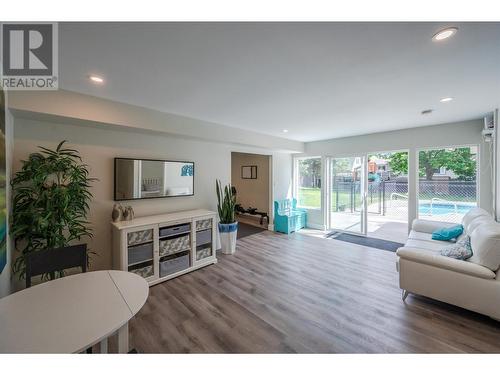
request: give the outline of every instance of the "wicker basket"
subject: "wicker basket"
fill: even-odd
[[[161,256],[163,256],[177,253],[185,250],[189,250],[191,246],[190,236],[191,235],[187,234],[179,237],[160,240],[160,247],[159,251]]]
[[[196,230],[198,231],[208,229],[212,227],[212,219],[207,219],[203,220],[200,220],[196,222]]]
[[[130,272],[134,273],[144,278],[146,278],[154,275],[153,266],[151,265],[149,265],[144,267],[130,270]]]
[[[146,229],[148,230],[144,230],[133,232],[128,233],[127,237],[128,243],[129,246],[134,245],[141,244],[147,242],[153,241],[153,230],[151,229]]]
[[[211,256],[212,254],[211,247],[205,247],[207,248],[197,249],[196,254],[196,260],[198,261]]]

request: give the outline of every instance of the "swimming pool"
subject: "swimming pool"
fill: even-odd
[[[445,203],[432,203],[432,213],[431,210],[431,203],[420,203],[419,206],[419,214],[424,215],[442,215],[453,214],[457,213],[462,215],[468,212],[472,208],[476,206],[475,204],[471,203],[458,203],[455,211],[455,204]]]

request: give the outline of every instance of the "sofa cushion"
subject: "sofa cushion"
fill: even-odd
[[[442,249],[443,249],[444,244],[442,241],[428,240],[408,239],[406,243],[405,242],[405,247],[409,247],[416,248],[428,251],[439,254]]]
[[[441,255],[456,259],[465,260],[469,258],[473,255],[472,249],[470,243],[470,237],[466,235],[466,237],[459,241],[451,245],[449,245],[443,248],[440,253]]]
[[[397,250],[397,254],[400,258],[448,270],[468,275],[485,279],[495,279],[495,273],[483,266],[466,261],[446,257],[431,251],[407,247],[404,247]],[[439,285],[435,286],[439,288]]]
[[[491,217],[488,212],[483,209],[478,207],[473,207],[475,208],[470,209],[464,216],[462,220],[462,224],[466,232],[470,234],[471,233],[468,228],[468,227],[472,222],[473,221],[479,217]]]
[[[480,216],[475,218],[470,222],[466,228],[464,226],[464,233],[468,235],[469,235],[479,226],[483,224],[494,222],[493,218],[490,216]]]
[[[421,232],[416,231],[412,229],[409,234],[408,237],[408,239],[424,240],[428,241],[432,241],[432,235],[431,233]]]
[[[432,234],[432,239],[435,240],[445,241],[449,241],[456,238],[462,234],[464,229],[462,225],[461,224],[450,227],[446,227],[435,230]]]
[[[469,260],[470,262],[478,264],[488,268],[493,271],[496,271],[500,266],[500,224],[493,221],[480,225],[470,234],[471,240],[471,244],[473,255]]]
[[[418,219],[414,219],[412,223],[412,230],[419,232],[427,233],[431,233],[436,230],[445,227],[451,227],[456,225],[456,223],[451,223],[435,221],[430,220]]]

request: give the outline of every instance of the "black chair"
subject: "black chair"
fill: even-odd
[[[48,273],[51,275],[51,279],[55,279],[55,272],[75,267],[81,267],[84,274],[87,270],[87,244],[80,244],[77,245],[59,248],[43,250],[31,253],[26,257],[26,288],[31,287],[31,279],[32,277]],[[89,354],[92,354],[92,348],[89,348],[85,351]]]
[[[26,259],[26,288],[31,287],[31,278],[40,275],[47,273],[51,275],[51,279],[55,279],[55,272],[75,267],[81,267],[83,272],[87,271],[87,244],[80,244],[77,245],[59,248],[37,251],[29,254]]]

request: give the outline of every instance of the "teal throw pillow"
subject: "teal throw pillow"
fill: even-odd
[[[434,240],[449,241],[458,237],[459,236],[463,233],[463,227],[461,224],[452,227],[442,228],[435,230],[432,234],[432,239]]]

